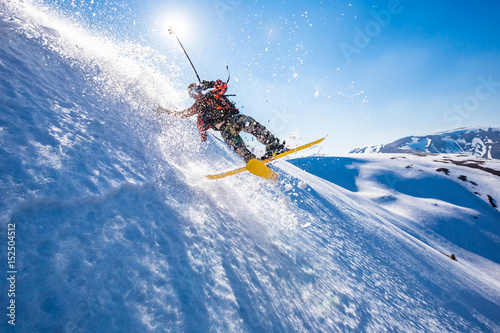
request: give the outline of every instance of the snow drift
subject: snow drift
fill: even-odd
[[[445,196],[449,188],[442,188],[439,198],[421,198],[424,208],[409,204],[418,186],[405,187],[407,179],[420,179],[394,170],[393,160],[381,161],[339,159],[337,166],[312,158],[294,163],[312,171],[308,173],[286,162],[276,165],[284,178],[277,187],[246,173],[217,182],[204,180],[204,175],[239,165],[239,160],[213,135],[208,144],[201,144],[194,122],[157,117],[152,110],[159,104],[177,106],[187,102],[180,83],[168,78],[176,75],[176,66],[147,47],[114,43],[67,22],[58,15],[27,3],[0,1],[0,229],[4,278],[0,279],[1,307],[7,314],[7,224],[15,224],[17,285],[15,328],[3,314],[2,331],[47,332],[277,332],[387,331],[482,332],[499,331],[500,296],[498,246],[499,211],[483,199],[487,196],[499,198],[492,185],[472,177],[486,191],[463,208],[463,200],[471,200],[470,191],[456,193],[456,202]],[[439,229],[421,222],[426,208],[438,203],[445,207],[434,211]],[[464,185],[428,168],[424,170],[454,191]],[[467,246],[457,238],[467,238],[468,232],[483,236]],[[450,235],[441,229],[445,224],[456,222],[461,226]],[[155,70],[157,62],[171,66],[166,73]],[[440,254],[457,253],[458,262]],[[448,165],[452,177],[460,166]],[[469,222],[474,215],[481,219],[479,225]]]

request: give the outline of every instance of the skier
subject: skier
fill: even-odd
[[[257,157],[249,151],[239,133],[243,131],[256,137],[258,141],[266,146],[266,151],[265,155],[261,157],[262,161],[276,154],[286,151],[285,142],[282,142],[276,137],[265,127],[249,116],[241,114],[235,106],[225,95],[227,88],[227,84],[219,79],[215,81],[203,81],[199,83],[193,83],[188,86],[189,96],[196,100],[191,107],[181,111],[174,111],[158,106],[157,113],[166,113],[177,118],[187,118],[197,114],[197,125],[203,142],[207,140],[206,130],[212,129],[220,132],[222,137],[227,145],[233,149],[238,155],[244,159],[246,163],[252,159]],[[212,89],[205,93],[204,90]]]

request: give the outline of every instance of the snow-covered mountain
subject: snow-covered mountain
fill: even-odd
[[[433,153],[438,154],[442,153],[451,154],[459,154],[475,156],[492,159],[490,158],[500,159],[500,128],[475,127],[473,128],[465,128],[424,136],[410,136],[395,141],[391,143],[368,147],[354,149],[350,153],[354,154],[359,153]]]
[[[95,35],[33,5],[28,1],[0,1],[0,229],[0,286],[1,332],[461,332],[500,332],[500,210],[499,161],[450,156],[439,157],[398,154],[360,155],[348,157],[311,157],[276,163],[273,167],[283,176],[277,186],[247,173],[217,181],[208,181],[203,176],[241,165],[241,161],[211,132],[208,144],[201,144],[195,122],[155,115],[156,105],[180,105],[187,98],[172,77],[182,78],[173,64],[166,73],[158,70],[170,61],[142,46],[117,44]]]

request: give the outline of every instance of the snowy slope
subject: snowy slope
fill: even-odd
[[[0,258],[4,258],[0,286],[2,317],[0,331],[39,332],[310,332],[365,331],[494,332],[500,330],[500,268],[497,257],[499,212],[485,198],[499,199],[497,179],[482,174],[481,170],[468,168],[467,179],[478,185],[458,180],[465,166],[430,161],[338,159],[339,167],[311,158],[305,162],[310,174],[286,162],[275,164],[284,179],[276,187],[247,173],[216,182],[204,180],[203,175],[240,165],[238,159],[213,135],[207,144],[201,144],[194,122],[157,117],[152,111],[158,103],[180,106],[187,97],[176,87],[181,85],[155,69],[157,56],[153,50],[136,45],[132,48],[144,57],[130,56],[130,47],[101,38],[28,4],[1,0],[0,5],[0,221]],[[16,224],[16,296],[7,296],[7,225]],[[6,308],[13,298],[16,305],[15,328],[7,323]],[[428,198],[414,182],[422,180],[428,189],[440,189],[438,198]],[[395,167],[414,164],[415,174],[407,175]],[[451,233],[441,230],[451,221],[460,226]],[[436,162],[449,170],[449,174],[433,170]],[[437,251],[457,254],[456,262]],[[460,239],[470,234],[476,237],[469,244]],[[436,216],[435,225],[420,216]],[[480,189],[480,195],[471,194],[473,185]],[[474,215],[479,218],[477,223],[468,223]],[[434,175],[441,183],[433,187]],[[445,196],[451,190],[457,197]],[[174,64],[168,73],[176,73]]]
[[[474,261],[486,258],[500,265],[500,254],[498,250],[500,245],[500,211],[497,201],[500,196],[499,180],[500,174],[500,161],[494,160],[469,159],[462,156],[431,156],[400,154],[384,154],[380,155],[365,155],[361,158],[333,157],[314,157],[297,159],[289,162],[298,167],[349,190],[349,195],[357,200],[367,199],[380,207],[399,216],[397,224],[401,228],[415,236],[428,234],[434,238],[441,240],[437,243],[427,238],[426,243],[432,242],[435,248],[446,243],[452,253],[467,250],[463,255],[475,254],[479,255]]]
[[[475,156],[492,159],[490,158],[500,159],[500,129],[488,127],[476,127],[472,128],[465,128],[424,136],[411,136],[400,139],[388,144],[353,149],[350,153],[416,153],[420,152],[429,153],[436,153],[459,154]]]

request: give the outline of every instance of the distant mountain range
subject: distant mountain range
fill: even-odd
[[[450,131],[424,136],[410,136],[402,138],[391,143],[362,148],[357,148],[351,151],[350,154],[369,153],[436,153],[461,154],[477,156],[492,159],[490,158],[500,159],[500,128],[482,127],[473,127],[469,128],[462,128]]]

